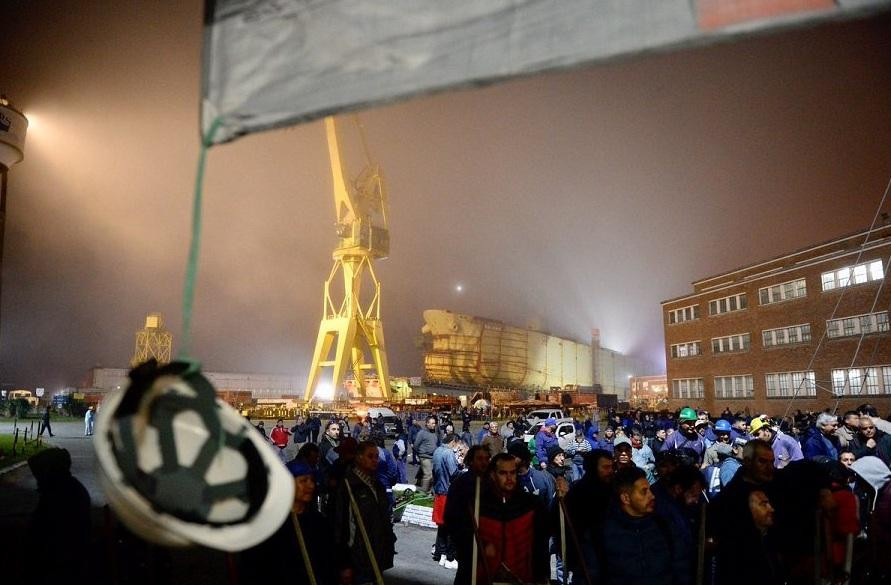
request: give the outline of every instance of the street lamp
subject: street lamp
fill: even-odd
[[[0,272],[2,272],[3,246],[4,236],[6,205],[7,175],[9,168],[24,159],[24,144],[28,125],[28,121],[24,114],[13,107],[5,96],[0,95]]]

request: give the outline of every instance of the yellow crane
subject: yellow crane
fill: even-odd
[[[323,318],[320,325],[304,397],[305,401],[311,401],[325,383],[322,379],[324,368],[332,368],[330,383],[334,394],[342,388],[347,368],[352,369],[360,399],[366,398],[366,373],[372,369],[376,372],[383,399],[390,399],[388,368],[380,309],[380,284],[374,272],[374,260],[387,257],[389,252],[389,237],[386,190],[380,167],[371,162],[360,123],[356,120],[362,140],[366,165],[354,180],[350,180],[343,162],[336,124],[333,117],[326,117],[325,124],[333,181],[336,218],[336,232],[340,242],[333,253],[334,265],[324,286]],[[343,296],[336,293],[338,273],[342,274]],[[363,298],[363,280],[366,276],[370,285]],[[371,360],[366,363],[366,350]]]

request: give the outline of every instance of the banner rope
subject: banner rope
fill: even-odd
[[[178,357],[188,362],[191,349],[191,332],[193,303],[202,228],[202,210],[203,188],[207,152],[216,133],[222,124],[222,118],[216,117],[202,140],[199,156],[194,191],[192,211],[191,238],[186,268],[183,292],[181,342]]]

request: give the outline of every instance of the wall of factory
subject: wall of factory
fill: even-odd
[[[304,390],[303,383],[298,384],[297,378],[293,376],[265,374],[251,374],[208,372],[202,372],[217,390],[250,391],[254,399],[265,398],[277,398],[283,395],[302,395]],[[108,368],[92,368],[83,389],[92,389],[104,391],[126,388],[129,382],[128,369]]]
[[[601,347],[599,351],[600,363],[600,377],[595,382],[600,384],[604,393],[617,395],[619,401],[629,401],[631,377],[649,375],[658,371],[655,366],[647,361],[625,355],[610,349]]]

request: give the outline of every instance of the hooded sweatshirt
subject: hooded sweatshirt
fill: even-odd
[[[880,458],[873,456],[866,456],[857,460],[850,466],[860,477],[871,486],[877,495],[882,489],[891,479],[891,470]],[[876,505],[874,500],[873,506]]]

